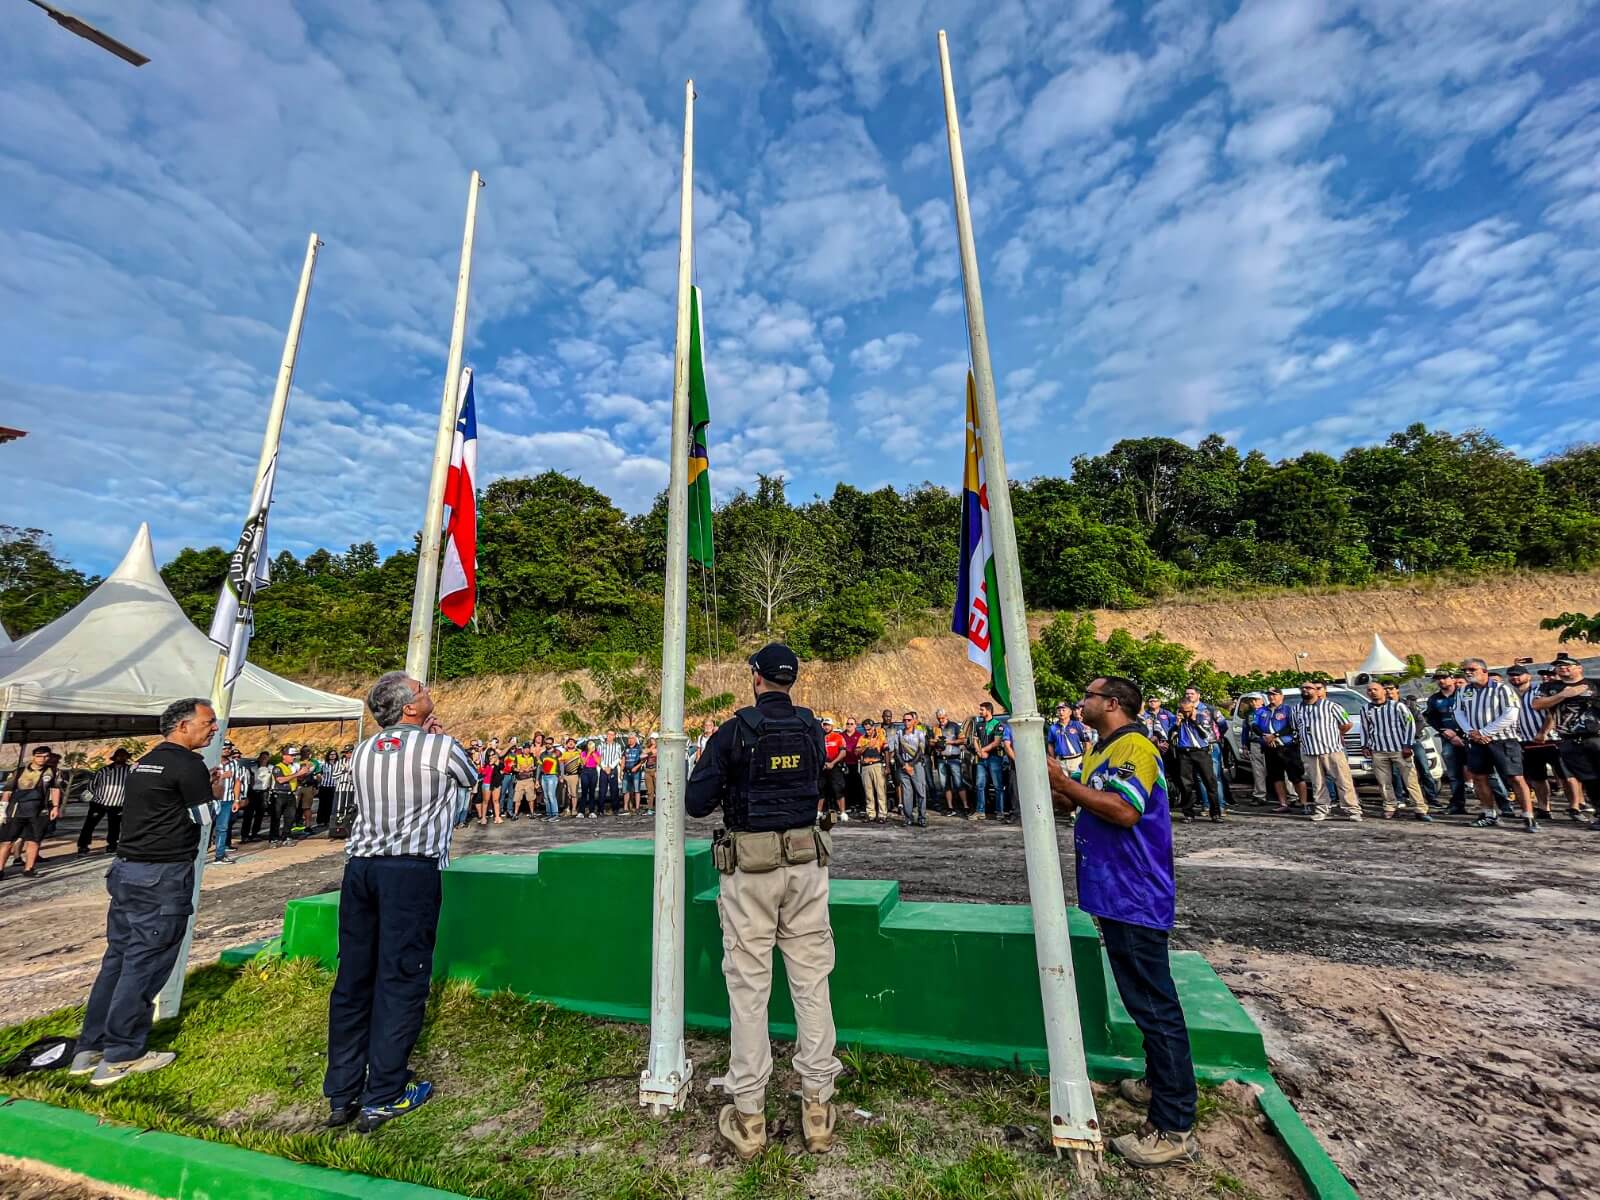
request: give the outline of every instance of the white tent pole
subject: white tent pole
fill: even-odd
[[[1050,1072],[1052,1142],[1057,1148],[1085,1154],[1084,1166],[1102,1144],[1082,1041],[1054,816],[1050,798],[1044,744],[1044,723],[1037,706],[1018,551],[988,342],[947,38],[941,29],[938,42],[963,283],[990,514],[1010,698],[1026,864]]]
[[[484,183],[476,169],[471,173],[451,337],[422,533],[407,652],[406,675],[426,684],[429,676],[429,658],[438,583],[443,502],[456,423],[459,416],[459,388],[468,305],[472,257],[479,192]]]
[[[693,1072],[684,1044],[685,794],[687,768],[686,739],[683,727],[686,663],[687,581],[687,499],[690,312],[693,226],[693,79],[686,81],[683,155],[680,206],[680,241],[669,483],[658,772],[659,787],[654,826],[654,846],[651,1031],[647,1066],[640,1079],[640,1103],[657,1116],[683,1107]]]
[[[323,244],[314,232],[309,235],[304,262],[269,411],[256,473],[252,482],[252,497],[277,453],[296,362],[304,316],[318,251]],[[176,1016],[180,1009],[185,975],[198,911],[202,877],[208,853],[208,837],[214,815],[209,807],[201,811],[201,832],[195,862],[192,908],[177,960],[154,1005],[157,1020]],[[229,650],[225,645],[218,651],[209,698],[218,720],[218,732],[202,753],[208,766],[214,768],[220,763],[222,744],[227,736],[235,681],[226,679]]]

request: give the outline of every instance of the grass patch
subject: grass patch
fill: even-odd
[[[917,1200],[1033,1200],[1084,1195],[1065,1164],[1040,1150],[1036,1130],[1048,1129],[1048,1086],[1038,1076],[937,1068],[925,1063],[845,1049],[848,1074],[839,1082],[839,1148],[825,1158],[805,1154],[790,1093],[796,1081],[780,1068],[769,1094],[769,1127],[784,1135],[748,1165],[718,1145],[713,1123],[722,1099],[697,1086],[687,1110],[657,1122],[637,1107],[637,1075],[646,1053],[646,1029],[598,1021],[505,993],[483,995],[458,982],[435,987],[413,1065],[439,1088],[433,1103],[369,1136],[322,1129],[329,973],[304,960],[201,969],[189,977],[181,1019],[156,1027],[151,1048],[178,1051],[174,1066],[100,1091],[58,1072],[5,1081],[6,1092],[141,1126],[254,1149],[281,1157],[488,1198],[541,1197],[603,1200],[842,1200],[847,1197]],[[1121,1173],[1112,1165],[1103,1196],[1237,1196],[1236,1181],[1220,1174],[1197,1190],[1194,1172],[1177,1193],[1158,1180]],[[75,1007],[0,1031],[0,1060],[47,1033],[76,1033],[83,1011]],[[697,1038],[694,1052],[702,1079],[718,1073],[726,1040]],[[1109,1134],[1131,1127],[1136,1118],[1102,1097]],[[1202,1120],[1221,1109],[1202,1092]]]

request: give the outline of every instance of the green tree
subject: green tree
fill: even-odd
[[[1593,616],[1582,613],[1565,612],[1557,616],[1541,620],[1540,627],[1547,630],[1560,630],[1559,639],[1562,643],[1576,640],[1591,643],[1600,643],[1600,611]]]
[[[885,633],[884,621],[875,608],[871,590],[865,585],[857,585],[846,589],[822,605],[792,631],[791,639],[799,651],[826,661],[843,661],[870,649]]]
[[[567,706],[558,716],[563,726],[583,734],[600,731],[642,731],[655,725],[660,709],[663,676],[658,654],[641,662],[628,654],[598,654],[589,656],[584,665],[590,682],[587,687],[574,679],[562,683],[563,700]],[[727,692],[706,696],[691,684],[684,688],[685,717],[712,716],[734,706],[734,696]]]
[[[0,525],[0,622],[13,637],[20,637],[51,622],[71,609],[83,598],[97,581],[70,567],[56,556],[46,533],[40,529]]]

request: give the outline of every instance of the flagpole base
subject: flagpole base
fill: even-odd
[[[654,1117],[664,1117],[683,1108],[690,1093],[693,1076],[693,1064],[685,1057],[682,1073],[675,1071],[668,1073],[664,1079],[653,1079],[648,1069],[641,1073],[639,1103]]]

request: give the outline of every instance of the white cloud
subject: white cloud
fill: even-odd
[[[1453,378],[1483,373],[1496,365],[1498,360],[1492,355],[1479,351],[1466,348],[1456,348],[1427,358],[1417,364],[1417,369],[1422,375]]]
[[[1246,124],[1235,125],[1230,131],[1225,144],[1225,152],[1233,157],[1254,161],[1266,161],[1295,153],[1320,139],[1332,123],[1334,113],[1328,106],[1316,104],[1293,104],[1268,109]]]
[[[869,340],[850,353],[850,362],[867,373],[880,373],[891,369],[897,365],[908,352],[920,344],[921,339],[914,333],[901,332]]]
[[[1012,149],[1023,163],[1036,166],[1045,155],[1066,139],[1107,135],[1117,126],[1141,77],[1143,64],[1134,53],[1090,55],[1048,81],[1032,99],[1012,139]]]

